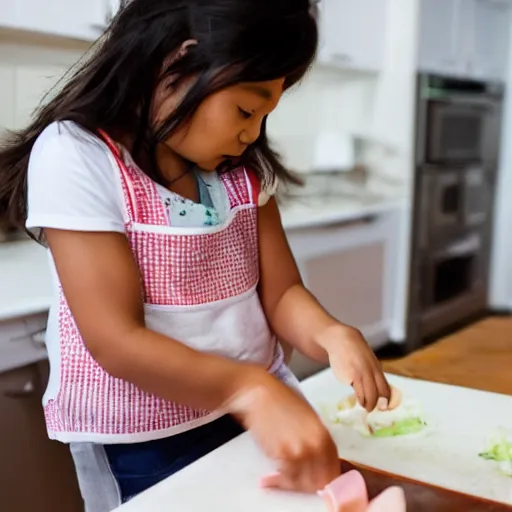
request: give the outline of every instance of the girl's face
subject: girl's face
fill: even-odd
[[[259,138],[263,119],[275,109],[282,95],[285,78],[262,82],[241,83],[222,90],[206,98],[201,104],[189,122],[172,135],[165,143],[166,148],[183,159],[194,162],[203,170],[215,171],[221,163],[228,159],[234,159],[241,156],[247,147]],[[159,91],[157,91],[155,105],[155,119],[156,123],[166,118],[174,109],[190,85],[184,84],[172,96],[158,102]]]

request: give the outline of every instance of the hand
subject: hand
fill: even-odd
[[[370,412],[377,406],[382,410],[388,409],[391,396],[391,390],[374,353],[360,332],[353,328],[341,324],[327,328],[320,338],[319,344],[327,351],[331,367],[337,379],[346,384],[353,386],[359,403]]]
[[[341,471],[337,449],[328,431],[307,401],[297,393],[263,370],[259,369],[252,369],[246,373],[245,382],[227,406],[227,411],[236,416],[251,433],[266,455],[278,463],[278,472],[264,478],[262,482],[262,487],[312,493],[317,492],[339,475]]]

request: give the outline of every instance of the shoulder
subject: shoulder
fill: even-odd
[[[66,229],[95,230],[109,230],[120,231],[124,229],[124,206],[120,198],[117,170],[108,148],[99,138],[71,121],[51,123],[39,136],[35,142],[30,155],[28,168],[27,185],[28,218],[27,227],[48,227]]]
[[[265,183],[254,170],[245,168],[245,171],[247,174],[250,184],[254,203],[258,206],[263,206],[267,204],[271,197],[273,197],[275,194],[279,185],[278,177],[274,178],[273,183],[269,184]]]
[[[93,160],[108,161],[109,157],[109,152],[107,146],[97,137],[72,121],[53,122],[45,128],[36,140],[30,154],[29,167],[38,166],[41,161],[69,159],[79,159],[85,162]]]

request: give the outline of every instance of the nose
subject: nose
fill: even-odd
[[[259,138],[261,131],[261,122],[254,122],[248,126],[240,133],[239,138],[240,143],[247,146],[255,142]]]

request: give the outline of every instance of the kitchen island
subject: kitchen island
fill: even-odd
[[[505,503],[511,503],[512,497],[510,479],[498,473],[491,463],[478,457],[487,434],[498,425],[512,425],[512,397],[441,384],[388,375],[390,382],[421,401],[428,423],[425,433],[406,437],[379,439],[364,438],[348,427],[329,425],[341,457],[368,466],[388,471],[417,480]],[[316,495],[304,495],[259,489],[258,482],[261,477],[274,470],[274,465],[262,455],[248,433],[244,434],[120,507],[115,512],[166,512],[170,510],[185,512],[219,511],[226,512],[326,512],[325,504]],[[338,383],[329,369],[301,382],[302,389],[308,399],[320,413],[350,392],[350,388]],[[471,428],[456,428],[456,426],[471,424]]]

